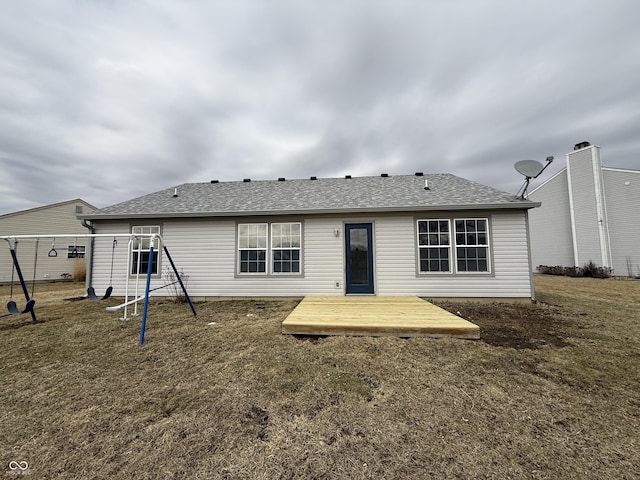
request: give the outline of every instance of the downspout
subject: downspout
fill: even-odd
[[[525,224],[527,243],[528,264],[529,268],[530,294],[530,296],[532,303],[536,303],[534,279],[532,260],[531,246],[530,233],[529,219],[528,210],[524,211],[525,220]]]
[[[88,252],[87,253],[88,261],[86,261],[86,273],[85,288],[91,287],[92,283],[93,257],[94,237],[91,237],[90,239]],[[84,218],[81,225],[89,230],[90,234],[95,234],[95,227]]]

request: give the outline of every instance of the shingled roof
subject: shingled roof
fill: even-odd
[[[101,209],[82,216],[87,219],[153,218],[303,214],[434,210],[490,209],[526,209],[536,207],[538,203],[520,199],[514,195],[449,174],[437,174],[421,175],[410,175],[370,177],[301,179],[291,180],[215,182],[207,183],[186,183]],[[425,179],[429,188],[425,190]]]

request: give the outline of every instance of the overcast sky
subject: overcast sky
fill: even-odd
[[[604,165],[640,169],[640,2],[633,0],[542,0],[374,1],[54,0],[0,0],[0,214],[77,198],[102,207],[185,182],[292,178],[447,172],[516,194],[524,179],[512,167],[520,159],[557,159],[533,186],[565,166],[565,155],[581,140],[601,145]]]

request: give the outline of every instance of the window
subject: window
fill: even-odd
[[[254,224],[238,224],[238,274],[301,274],[301,249],[302,227],[301,223],[258,223]]]
[[[417,221],[418,273],[454,273],[455,266],[455,273],[490,273],[490,263],[488,218],[465,218],[463,219],[422,219]],[[454,233],[450,232],[453,224]]]
[[[132,264],[131,273],[134,275],[139,273],[146,274],[148,270],[150,246],[151,246],[151,239],[148,237],[134,237],[132,245]],[[160,226],[132,226],[132,234],[150,235],[148,234],[160,234]],[[159,270],[158,270],[160,251],[160,246],[157,241],[154,247],[154,254],[152,266],[152,274],[157,275]]]
[[[67,247],[67,258],[69,259],[80,258],[85,258],[86,248],[84,245],[71,245]]]
[[[240,257],[239,256],[240,273],[265,273],[266,269],[267,235],[267,224],[240,224],[238,227],[238,242]]]
[[[489,272],[488,219],[455,219],[456,266],[458,272]]]
[[[418,227],[419,270],[421,273],[428,272],[451,272],[450,251],[450,227],[449,220],[418,220]]]
[[[300,273],[300,255],[301,233],[301,223],[277,223],[271,225],[271,245],[273,258],[272,260],[273,264],[272,273]]]

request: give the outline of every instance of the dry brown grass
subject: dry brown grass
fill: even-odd
[[[73,280],[77,282],[84,282],[86,279],[86,260],[83,256],[83,258],[76,258],[73,263]]]
[[[198,318],[192,317],[186,305],[154,302],[150,308],[145,346],[137,347],[139,321],[121,322],[103,307],[118,302],[64,302],[59,299],[82,295],[82,285],[62,283],[39,287],[35,297],[39,323],[32,324],[27,316],[0,319],[0,472],[7,472],[10,461],[28,461],[30,478],[135,479],[167,478],[274,479],[407,479],[438,478],[631,479],[640,476],[639,414],[640,320],[640,282],[552,277],[536,277],[539,304],[530,306],[445,304],[481,325],[482,341],[345,337],[301,338],[280,335],[280,323],[295,306],[295,301],[224,301],[197,304]],[[7,303],[7,288],[1,288],[0,297]]]

